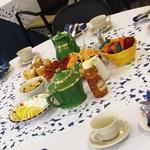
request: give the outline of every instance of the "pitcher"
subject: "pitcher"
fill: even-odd
[[[78,45],[77,47],[77,45],[74,38],[68,33],[66,32],[58,32],[57,35],[55,35],[52,39],[53,42],[56,49],[56,56],[58,60],[60,60],[67,56],[72,52],[79,52],[80,49]]]

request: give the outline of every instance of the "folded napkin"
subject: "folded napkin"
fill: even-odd
[[[86,29],[87,26],[86,23],[79,23],[81,24],[77,23],[73,24],[67,24],[69,23],[65,24],[64,31],[65,31],[69,33],[74,37],[80,33],[82,32],[82,30]]]
[[[8,70],[10,66],[9,62],[6,56],[4,55],[0,55],[0,79],[2,79],[8,71]],[[1,54],[1,53],[0,52],[0,54]]]
[[[146,12],[139,14],[134,17],[133,16],[133,21],[136,22],[140,21],[141,20],[146,18],[147,20],[148,18],[149,13],[150,15],[150,10],[147,10]]]
[[[150,101],[150,91],[148,90],[147,89],[146,95],[147,101]],[[147,117],[147,126],[150,127],[150,116],[148,114]]]

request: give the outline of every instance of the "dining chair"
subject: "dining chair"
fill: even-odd
[[[40,12],[24,11],[20,11],[16,13],[16,18],[24,33],[30,45],[32,46],[32,42],[28,34],[28,31],[33,29],[44,28],[46,27],[51,34],[52,32],[51,25],[53,21],[54,17],[55,19],[55,14],[63,7],[67,5],[68,5],[69,0],[37,0],[37,1],[39,5],[41,10]],[[35,16],[35,19],[33,19],[27,24],[26,25],[23,21],[23,17],[24,15]]]
[[[105,0],[108,4],[112,13],[112,14],[117,13],[119,12],[127,9],[127,10],[131,9],[131,5],[133,1],[136,1],[134,0]]]
[[[109,8],[107,4],[101,0],[82,0],[64,7],[57,13],[52,24],[52,30],[54,35],[59,31],[64,31],[64,28],[66,24],[85,23],[89,22],[90,19],[98,15],[103,14],[110,15],[111,13]]]

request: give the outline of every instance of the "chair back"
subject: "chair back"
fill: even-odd
[[[46,11],[47,13],[48,14],[55,14],[63,7],[67,5],[68,5],[69,0],[37,0],[38,3],[41,9],[41,11],[45,13]]]
[[[77,23],[85,23],[89,22],[90,19],[98,15],[103,14],[109,15],[111,14],[108,5],[101,0],[83,0],[78,2],[77,2],[65,7],[62,9],[57,13],[52,25],[52,30],[54,35],[59,31],[64,31],[65,24],[68,23],[72,24]]]

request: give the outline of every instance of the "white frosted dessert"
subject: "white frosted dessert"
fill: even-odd
[[[41,107],[42,109],[46,109],[49,105],[46,100],[46,97],[49,95],[47,94],[38,94],[40,95],[35,95],[37,96],[32,97],[27,100],[23,102],[24,105],[29,107],[33,106],[37,107]]]

